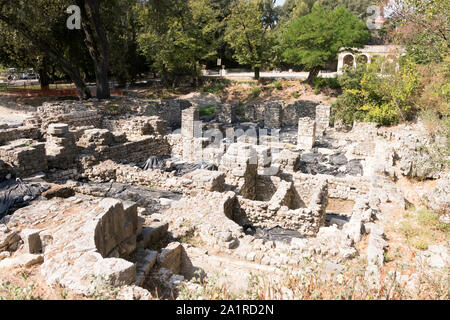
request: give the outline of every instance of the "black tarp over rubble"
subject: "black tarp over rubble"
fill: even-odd
[[[25,182],[20,179],[8,179],[0,182],[0,219],[9,214],[20,208],[27,206],[32,201],[38,198],[42,193],[50,188],[49,186],[38,184],[33,183]]]

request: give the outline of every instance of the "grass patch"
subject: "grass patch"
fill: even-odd
[[[283,91],[283,85],[281,81],[279,80],[278,80],[274,82],[273,85],[274,88],[281,91],[282,89]]]
[[[203,86],[200,90],[200,92],[205,93],[219,94],[220,93],[230,84],[230,81],[225,79],[221,79],[217,80],[207,80],[205,81]]]
[[[255,86],[257,87],[253,87],[252,90],[252,97],[254,98],[258,98],[260,95],[262,90],[260,89],[262,88]]]
[[[403,215],[404,220],[400,224],[400,230],[404,235],[411,246],[419,250],[427,250],[430,244],[434,243],[440,239],[448,241],[448,225],[439,222],[439,215],[427,209],[421,208],[415,211],[406,211]]]
[[[211,106],[207,107],[204,107],[199,109],[200,118],[201,117],[214,115],[215,114],[217,110],[216,106]]]
[[[9,281],[4,282],[0,282],[0,300],[42,300],[39,294],[35,292],[36,288],[33,282],[28,282],[28,277],[25,273],[21,272],[19,277],[23,280],[24,286],[20,286],[12,283]]]
[[[119,107],[118,105],[108,104],[110,105],[106,105],[105,108],[110,111],[113,112],[117,111]]]

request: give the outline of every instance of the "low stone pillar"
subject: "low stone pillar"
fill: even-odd
[[[313,147],[315,142],[316,132],[316,121],[315,121],[310,118],[301,118],[299,119],[298,130],[298,142],[297,144],[300,149],[305,150],[311,150]]]
[[[62,123],[57,123],[53,124],[50,124],[47,130],[47,137],[45,146],[47,159],[49,168],[54,168],[65,169],[70,168],[73,164],[73,160],[77,153],[77,148],[74,133],[69,130],[69,125]]]
[[[196,107],[192,107],[182,111],[182,123],[181,132],[184,138],[188,138],[201,137],[201,132],[198,131],[199,127],[201,130],[201,126],[199,126],[199,111]]]
[[[201,123],[199,119],[199,111],[197,107],[192,107],[182,111],[182,126],[181,131],[183,142],[183,158],[184,160],[193,162],[201,159],[202,151],[203,147],[202,134],[202,128]]]
[[[321,105],[320,105],[316,107],[316,133],[319,135],[323,135],[326,129],[330,128],[329,127],[330,122],[331,106]]]

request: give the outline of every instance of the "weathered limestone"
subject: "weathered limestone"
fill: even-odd
[[[169,224],[169,230],[175,238],[194,231],[198,231],[202,239],[207,242],[220,247],[228,248],[233,247],[236,243],[236,238],[242,235],[242,227],[237,224],[233,221],[233,210],[236,199],[235,192],[220,193],[216,192],[204,192],[199,192],[193,197],[186,196],[179,201],[174,203],[165,213],[163,217]]]
[[[69,126],[66,124],[50,124],[48,128],[46,142],[45,146],[48,164],[50,168],[56,168],[65,169],[69,168],[73,166],[74,159],[77,153],[77,147],[75,141],[75,137],[73,133],[69,131]]]
[[[41,230],[28,229],[24,229],[21,233],[21,237],[24,243],[24,247],[27,252],[31,254],[38,254],[42,252],[42,246],[41,239],[39,234]]]
[[[156,116],[141,116],[127,119],[111,120],[103,120],[103,127],[111,131],[126,134],[130,138],[137,136],[154,135],[165,135],[166,122]]]
[[[235,104],[225,103],[220,105],[219,106],[217,112],[217,120],[222,123],[227,124],[231,124],[235,122],[236,122],[236,111],[237,107]]]
[[[135,254],[134,258],[137,262],[136,263],[136,276],[135,285],[139,286],[143,285],[146,278],[157,261],[158,253],[157,251],[153,251],[146,249],[138,249]]]
[[[196,189],[203,189],[209,191],[214,191],[221,192],[224,190],[225,180],[225,174],[221,173],[221,172],[198,169],[198,170],[194,171],[183,176],[183,180],[188,179],[192,181],[186,183],[191,185]]]
[[[118,136],[105,129],[91,129],[85,131],[82,137],[78,140],[77,145],[82,148],[82,152],[88,156],[93,157],[92,161],[95,162],[107,160],[134,162],[141,162],[145,161],[152,156],[161,156],[169,153],[169,145],[163,136],[141,136],[137,137],[132,141],[127,141],[124,134]],[[86,166],[91,167],[92,163],[87,163]]]
[[[368,265],[366,269],[365,277],[369,285],[374,287],[379,288],[381,284],[381,273],[380,269],[384,264],[384,251],[388,244],[384,238],[384,229],[380,226],[373,223],[369,223],[364,225],[369,233],[369,241],[367,249],[367,257]]]
[[[21,239],[17,232],[14,231],[9,229],[5,224],[0,224],[0,252],[5,251],[12,251],[10,252],[17,250],[20,244]]]
[[[114,287],[119,287],[125,285],[129,285],[135,281],[136,275],[136,265],[123,259],[111,258],[101,259],[95,263],[93,268],[94,276],[98,277],[103,280],[107,283]]]
[[[204,149],[206,141],[202,137],[201,124],[199,120],[199,111],[196,107],[192,107],[182,111],[182,121],[181,134],[183,138],[182,142],[183,144],[182,158],[187,161],[195,162],[201,160],[203,147]]]
[[[8,144],[8,142],[20,139],[28,139],[37,140],[41,137],[41,133],[38,126],[32,125],[26,125],[19,127],[11,127],[7,126],[4,128],[0,128],[0,145]]]
[[[38,255],[32,254],[27,253],[27,254],[20,255],[16,257],[6,258],[0,261],[0,270],[5,273],[7,269],[18,268],[16,267],[25,268],[29,268],[35,265],[43,263],[44,259],[42,255]]]
[[[218,170],[227,174],[227,178],[231,180],[226,184],[238,185],[239,194],[249,199],[255,199],[256,195],[256,191],[258,160],[257,152],[251,145],[242,143],[237,143],[229,146],[227,152],[223,157]]]
[[[328,129],[330,122],[331,106],[321,105],[320,105],[316,107],[316,116],[315,120],[316,124],[316,131],[317,135],[323,135],[323,134],[327,128]]]
[[[76,293],[83,294],[90,294],[97,284],[92,283],[92,279],[101,280],[112,286],[120,286],[134,283],[136,275],[136,268],[134,264],[118,258],[127,255],[136,250],[137,215],[136,208],[132,203],[126,203],[125,208],[121,201],[113,199],[96,200],[76,201],[76,198],[63,199],[55,198],[51,200],[39,202],[32,207],[26,207],[17,211],[9,218],[8,225],[22,231],[25,243],[29,248],[34,247],[37,231],[24,230],[32,224],[36,230],[46,229],[38,234],[42,245],[44,262],[41,268],[41,272],[48,283],[53,284],[58,283]],[[127,252],[124,248],[131,250]]]
[[[325,221],[327,201],[327,184],[324,182],[315,188],[307,207],[302,207],[305,203],[296,193],[291,182],[282,181],[279,185],[277,190],[269,202],[253,201],[238,196],[238,204],[235,208],[234,217],[238,219],[240,224],[246,224],[250,223],[256,227],[267,228],[273,228],[278,226],[283,228],[298,231],[302,236],[311,237],[316,235],[320,227],[324,225]]]
[[[0,160],[12,167],[13,172],[19,177],[25,177],[36,173],[43,172],[47,169],[47,161],[45,153],[45,143],[41,143],[30,139],[23,139],[10,142],[6,145],[0,147]]]
[[[182,111],[182,121],[181,134],[186,138],[196,138],[201,137],[201,132],[199,132],[199,128],[197,123],[199,122],[199,111],[196,107],[192,107]]]
[[[316,122],[313,120],[309,118],[300,118],[298,124],[298,147],[303,150],[307,150],[307,151],[312,149],[314,145],[316,136]]]
[[[63,123],[68,124],[70,128],[74,128],[84,126],[100,127],[103,117],[98,110],[96,110],[90,106],[79,105],[79,101],[72,104],[68,103],[45,103],[40,107],[38,109],[38,113],[41,120],[41,128],[45,133],[49,125],[53,123]]]
[[[450,174],[448,173],[439,180],[435,188],[428,192],[424,197],[426,201],[428,207],[436,212],[444,214],[448,214],[450,211],[450,200],[449,196],[450,192]]]
[[[314,176],[298,172],[293,175],[294,186],[297,191],[302,197],[302,199],[307,199],[308,202],[311,197],[311,191],[324,180],[328,181],[328,193],[330,198],[333,198],[347,200],[352,200],[354,201],[361,197],[368,197],[369,195],[371,184],[371,179],[366,177],[357,177],[349,176],[341,178],[328,175],[316,175]]]
[[[162,240],[167,236],[167,232],[169,227],[168,223],[164,222],[152,222],[149,226],[143,227],[141,234],[138,238],[139,244],[138,242],[138,247],[143,248],[148,248],[152,244]]]
[[[163,268],[169,269],[172,273],[176,274],[180,273],[181,269],[182,257],[183,246],[178,242],[172,242],[162,250],[158,257],[158,261],[159,265]]]

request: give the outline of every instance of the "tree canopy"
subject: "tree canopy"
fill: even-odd
[[[272,31],[275,19],[273,15],[273,7],[274,3],[260,0],[237,0],[228,19],[225,39],[234,51],[234,56],[241,65],[249,65],[255,70],[255,78],[259,80],[259,75],[260,69],[270,61],[273,56],[273,49],[275,41]]]
[[[364,23],[343,7],[339,7],[334,10],[328,10],[316,4],[313,8],[311,13],[302,17],[292,21],[283,33],[282,40],[282,44],[285,49],[283,53],[284,60],[295,65],[302,66],[310,70],[310,75],[308,81],[312,83],[322,67],[328,62],[335,59],[341,48],[350,47],[361,47],[365,45],[370,38],[370,34]]]

